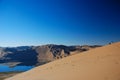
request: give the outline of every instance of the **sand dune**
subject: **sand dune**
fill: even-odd
[[[120,42],[119,42],[117,43],[116,43],[102,47],[94,49],[84,52],[80,54],[73,55],[62,59],[61,60],[57,60],[49,63],[42,66],[37,67],[29,71],[22,73],[10,78],[4,80],[120,80]]]

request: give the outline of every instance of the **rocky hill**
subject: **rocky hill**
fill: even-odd
[[[10,47],[2,48],[1,46],[0,51],[0,63],[6,63],[10,64],[10,63],[15,66],[16,65],[26,65],[31,66],[36,65],[40,65],[54,60],[64,58],[62,57],[66,57],[70,55],[71,55],[72,52],[81,52],[86,51],[92,48],[98,47],[100,46],[70,46],[58,45],[48,44],[50,45],[34,46],[28,46],[14,47]]]

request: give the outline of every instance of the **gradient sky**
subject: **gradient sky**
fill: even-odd
[[[54,44],[58,44],[73,45],[94,44],[106,44],[112,41],[117,42],[115,41],[120,41],[120,1],[118,0],[0,0],[0,46],[14,46],[29,45],[33,45]]]

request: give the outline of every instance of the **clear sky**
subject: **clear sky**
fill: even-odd
[[[118,0],[0,0],[0,46],[14,46],[29,45],[33,45],[54,44],[58,44],[73,45],[94,44],[106,44],[110,42],[111,41],[120,41],[120,1]]]

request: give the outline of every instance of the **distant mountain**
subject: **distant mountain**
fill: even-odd
[[[54,60],[64,58],[62,57],[66,57],[70,55],[71,55],[71,53],[76,51],[81,52],[86,51],[92,48],[101,47],[99,46],[86,46],[88,45],[82,46],[70,46],[58,45],[48,44],[50,45],[34,46],[28,46],[12,47],[0,48],[0,63],[18,63],[14,65],[26,65],[31,66],[40,65]]]

